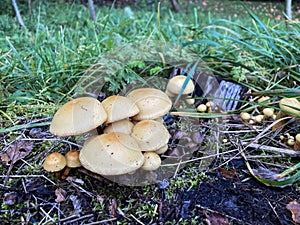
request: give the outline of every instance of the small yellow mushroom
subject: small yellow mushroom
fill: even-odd
[[[274,109],[272,108],[264,108],[263,111],[262,111],[265,117],[265,118],[269,118],[273,116],[274,114]]]
[[[197,111],[200,112],[205,112],[207,110],[207,106],[205,104],[201,104],[197,107]]]
[[[241,112],[240,115],[241,119],[245,121],[247,121],[251,119],[251,115],[249,113],[245,112]]]

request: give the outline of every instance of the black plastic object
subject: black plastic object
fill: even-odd
[[[195,85],[195,90],[192,96],[196,99],[195,104],[196,107],[201,104],[210,101],[214,102],[217,107],[222,111],[228,111],[235,110],[239,108],[241,104],[241,100],[245,99],[244,98],[244,94],[248,91],[248,88],[233,81],[227,80],[221,77],[212,75],[205,72],[195,72],[193,75],[193,81]],[[187,75],[187,72],[182,68],[176,67],[171,74],[170,78],[179,75]]]

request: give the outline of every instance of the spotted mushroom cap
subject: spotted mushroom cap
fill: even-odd
[[[159,149],[167,144],[170,137],[170,135],[168,131],[165,126],[161,123],[153,120],[143,120],[137,123],[136,123],[132,130],[132,132],[131,136],[135,139],[136,139],[138,143],[142,150],[143,151],[154,151]]]
[[[141,169],[149,171],[157,170],[161,165],[161,159],[157,153],[153,152],[144,152],[144,157],[145,159],[143,164],[141,168]]]
[[[104,123],[107,118],[107,115],[101,103],[97,99],[90,97],[81,97],[72,100],[63,105],[55,114],[51,122],[50,127],[50,131],[53,135],[60,136],[69,136],[82,134],[92,130]]]
[[[139,113],[139,109],[135,103],[130,99],[124,96],[122,96],[112,95],[102,101],[102,104],[107,114],[107,118],[106,123],[110,123],[114,122],[131,117]]]
[[[80,161],[83,167],[95,173],[108,176],[119,175],[129,173],[134,171],[141,167],[144,161],[144,157],[140,148],[136,140],[129,135],[122,133],[114,132],[112,133],[104,134],[90,137],[84,144],[80,152]]]
[[[155,119],[164,115],[168,113],[172,106],[172,102],[170,98],[162,91],[158,89],[150,88],[140,88],[134,90],[127,94],[127,97],[133,101],[138,107],[140,111],[140,112],[132,118],[135,120],[142,120]]]
[[[50,154],[45,158],[44,164],[43,162],[43,167],[46,171],[50,172],[54,172],[61,171],[66,165],[66,158],[62,154],[57,152],[54,152]]]

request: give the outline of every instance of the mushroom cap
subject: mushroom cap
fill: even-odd
[[[127,97],[136,103],[140,111],[140,112],[132,118],[135,120],[142,120],[155,119],[164,115],[168,113],[172,106],[172,102],[170,98],[162,91],[157,89],[151,88],[140,88],[134,90],[127,94]]]
[[[298,133],[295,137],[296,141],[300,143],[300,133]]]
[[[161,165],[161,159],[157,153],[153,152],[144,152],[144,157],[145,159],[143,164],[141,168],[142,169],[148,171],[157,170]]]
[[[50,154],[45,158],[44,164],[43,162],[43,167],[46,171],[51,172],[56,172],[62,170],[66,165],[66,158],[62,154],[57,152],[54,152]]]
[[[247,112],[241,112],[240,115],[241,119],[247,121],[251,119],[251,115]]]
[[[110,123],[131,117],[139,113],[139,109],[135,103],[127,97],[123,96],[112,95],[102,101],[102,104],[107,114],[107,118],[106,123]]]
[[[80,167],[81,165],[80,161],[79,160],[79,156],[80,152],[77,150],[71,150],[67,152],[65,156],[67,165],[68,167],[73,168]]]
[[[60,136],[70,136],[75,135],[82,134],[91,130],[97,127],[106,121],[107,115],[101,103],[97,99],[90,97],[79,97],[81,98],[74,99],[68,102],[61,107],[55,114],[51,122],[50,127],[50,131],[53,135]]]
[[[296,98],[282,98],[279,102],[280,109],[286,111],[288,112],[286,113],[289,113],[300,114],[300,103]],[[298,108],[299,110],[298,110],[294,108]]]
[[[201,104],[196,108],[198,112],[205,112],[207,110],[207,106],[205,104]]]
[[[165,153],[168,149],[168,144],[165,145],[157,150],[154,151],[156,152],[154,153],[161,154]]]
[[[153,151],[157,150],[167,144],[169,140],[170,136],[169,132],[168,131],[162,123],[152,120],[144,120],[135,124],[135,125],[132,130],[131,136],[135,139],[136,139],[138,143],[142,150],[143,151]]]
[[[274,114],[274,109],[272,108],[264,108],[263,110],[263,114],[267,117],[272,117]]]
[[[126,119],[124,119],[112,123],[107,126],[103,131],[104,133],[108,133],[117,132],[124,133],[130,135],[132,131],[132,129],[134,125],[132,122]]]
[[[264,96],[260,97],[257,101],[259,103],[265,102],[266,101],[270,99],[270,97],[268,96]]]
[[[144,161],[144,157],[138,144],[134,138],[127,134],[114,132],[115,133],[104,134],[96,136],[93,136],[86,140],[80,152],[79,158],[81,163],[83,167],[93,172],[101,175],[105,175],[109,176],[118,175],[129,173],[141,167]]]
[[[187,77],[183,75],[177,75],[179,76],[175,76],[169,80],[166,90],[167,90],[167,93],[172,93],[176,95],[180,93],[180,89],[181,90],[184,83]],[[187,94],[191,94],[194,91],[195,87],[193,81],[190,79],[187,84],[182,94],[187,95]]]

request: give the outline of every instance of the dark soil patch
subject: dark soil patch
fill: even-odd
[[[214,224],[235,224],[239,225],[246,224],[256,225],[287,224],[295,224],[292,220],[290,213],[286,208],[286,204],[294,200],[300,201],[297,191],[292,187],[282,189],[278,188],[267,187],[252,178],[243,180],[236,178],[229,179],[225,178],[218,172],[214,172],[209,174],[210,179],[203,182],[196,187],[188,191],[179,191],[175,199],[171,202],[165,203],[166,212],[165,216],[160,222],[164,223],[168,221],[182,221],[183,219],[196,221],[200,224],[203,222]]]
[[[220,177],[213,182],[203,182],[202,184],[188,192],[184,193],[183,197],[183,210],[186,206],[184,204],[191,203],[187,209],[193,209],[193,214],[206,217],[206,213],[215,213],[223,215],[233,224],[258,224],[262,225],[277,224],[293,224],[286,206],[291,200],[299,199],[296,192],[292,188],[280,189],[268,188],[252,179],[246,182],[236,179],[229,180],[225,178]]]

